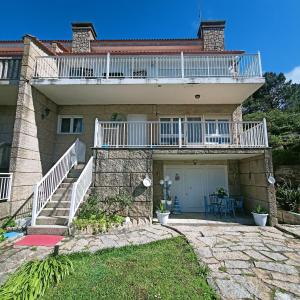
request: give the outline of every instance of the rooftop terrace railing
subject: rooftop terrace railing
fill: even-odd
[[[48,79],[61,79],[65,78],[78,79],[90,79],[96,78],[111,79],[122,79],[126,78],[135,79],[181,78],[216,77],[244,78],[261,77],[262,73],[260,59],[260,54],[240,54],[236,55],[228,54],[184,54],[182,53],[175,55],[112,55],[108,53],[106,56],[74,55],[38,57],[36,63],[35,78]]]
[[[21,58],[1,58],[0,56],[0,80],[15,80],[19,79],[20,72],[21,66]]]

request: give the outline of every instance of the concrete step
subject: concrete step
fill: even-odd
[[[68,222],[68,217],[64,216],[49,217],[47,216],[38,216],[36,220],[36,225],[61,225],[66,226]]]
[[[80,175],[82,171],[83,170],[79,170],[74,169],[70,170],[70,171],[67,176],[69,178],[78,178]]]
[[[31,226],[27,228],[27,234],[32,235],[67,235],[68,233],[68,228],[67,226],[53,225],[38,225],[34,226]]]
[[[85,164],[84,163],[81,163],[77,164],[77,165],[73,167],[73,169],[78,170],[83,170],[85,166]]]
[[[67,193],[63,195],[61,194],[55,194],[52,196],[51,201],[70,201],[71,199],[71,192],[70,194],[68,193]]]
[[[71,194],[72,192],[72,186],[70,185],[69,187],[65,188],[61,187],[57,188],[57,189],[54,194],[56,195],[60,195]]]
[[[69,208],[45,208],[41,211],[40,216],[47,216],[52,217],[63,216],[68,217],[69,215]]]
[[[64,182],[58,187],[61,188],[71,189],[73,185],[73,182]],[[74,181],[75,183],[75,180]]]
[[[70,206],[70,201],[50,201],[46,204],[45,208],[69,208]]]
[[[69,177],[65,178],[62,183],[62,184],[67,183],[72,183],[76,182],[77,178],[67,178]]]

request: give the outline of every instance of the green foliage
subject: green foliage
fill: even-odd
[[[260,205],[257,205],[253,212],[259,214],[267,214],[268,213],[266,209]]]
[[[6,239],[4,235],[4,234],[6,231],[4,229],[0,228],[0,242],[4,241]]]
[[[125,209],[131,206],[132,206],[134,200],[132,196],[130,194],[126,193],[122,193],[112,196],[106,198],[103,203],[103,209],[104,213],[109,214],[116,214],[124,212]]]
[[[191,299],[206,300],[217,299],[214,290],[207,284],[205,266],[199,266],[196,256],[192,248],[183,237],[177,237],[148,244],[136,246],[130,246],[119,248],[100,251],[94,254],[80,253],[71,255],[70,258],[74,264],[74,273],[54,288],[49,288],[46,293],[43,299],[53,300],[64,299],[79,299],[83,300],[94,299],[134,300],[139,299]]]
[[[10,227],[15,227],[16,225],[16,224],[15,220],[9,217],[8,217],[4,219],[3,218],[2,224],[2,228],[5,228],[3,229]]]
[[[165,213],[169,212],[167,209],[166,204],[160,203],[158,210],[160,213]]]
[[[30,261],[17,270],[17,272],[12,275],[0,289],[0,299],[5,300],[17,299],[28,300],[38,299],[45,293],[46,289],[63,280],[68,275],[73,272],[73,265],[70,259],[65,256],[55,256],[51,255],[43,260]]]
[[[228,195],[226,191],[223,187],[219,187],[221,188],[217,188],[216,193],[215,193],[218,197],[222,198]]]
[[[94,234],[107,231],[110,228],[116,225],[120,225],[124,222],[125,218],[117,214],[116,214],[114,210],[110,210],[111,212],[106,211],[100,207],[102,204],[102,207],[107,205],[107,201],[102,201],[98,194],[96,194],[91,196],[85,201],[81,207],[77,218],[73,222],[76,229],[83,230],[90,228]],[[128,198],[122,195],[117,195],[119,196],[113,197],[113,203],[117,203],[119,199],[122,203],[119,205],[126,205]]]
[[[300,186],[293,186],[290,180],[289,182],[285,182],[282,184],[277,186],[276,193],[276,198],[278,203],[281,208],[288,211],[292,211],[298,213],[300,213]]]

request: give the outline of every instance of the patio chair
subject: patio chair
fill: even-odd
[[[227,214],[233,215],[235,218],[235,199],[234,199],[231,197],[225,196],[227,197],[222,198],[220,208],[220,213],[221,215],[225,215],[226,218],[227,216]]]
[[[234,203],[235,205],[235,210],[239,210],[243,215],[245,214],[244,207],[244,200],[243,196],[236,196],[238,197],[234,197],[235,201]]]
[[[214,194],[210,194],[212,195],[209,195],[209,204],[211,207],[211,209],[214,214],[218,214],[219,213],[220,215],[220,200],[218,196]]]
[[[210,203],[209,202],[207,196],[204,196],[205,211],[205,215],[206,217],[207,213],[212,213],[213,211],[213,205]]]

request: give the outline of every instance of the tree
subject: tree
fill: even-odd
[[[264,85],[251,96],[246,100],[243,106],[243,110],[244,114],[248,114],[261,111],[262,112],[267,112],[273,109],[278,109],[282,111],[289,110],[296,111],[300,111],[300,84],[294,84],[293,85],[291,81],[287,81],[283,73],[276,74],[272,72],[268,72],[264,74],[264,76],[266,81]]]

